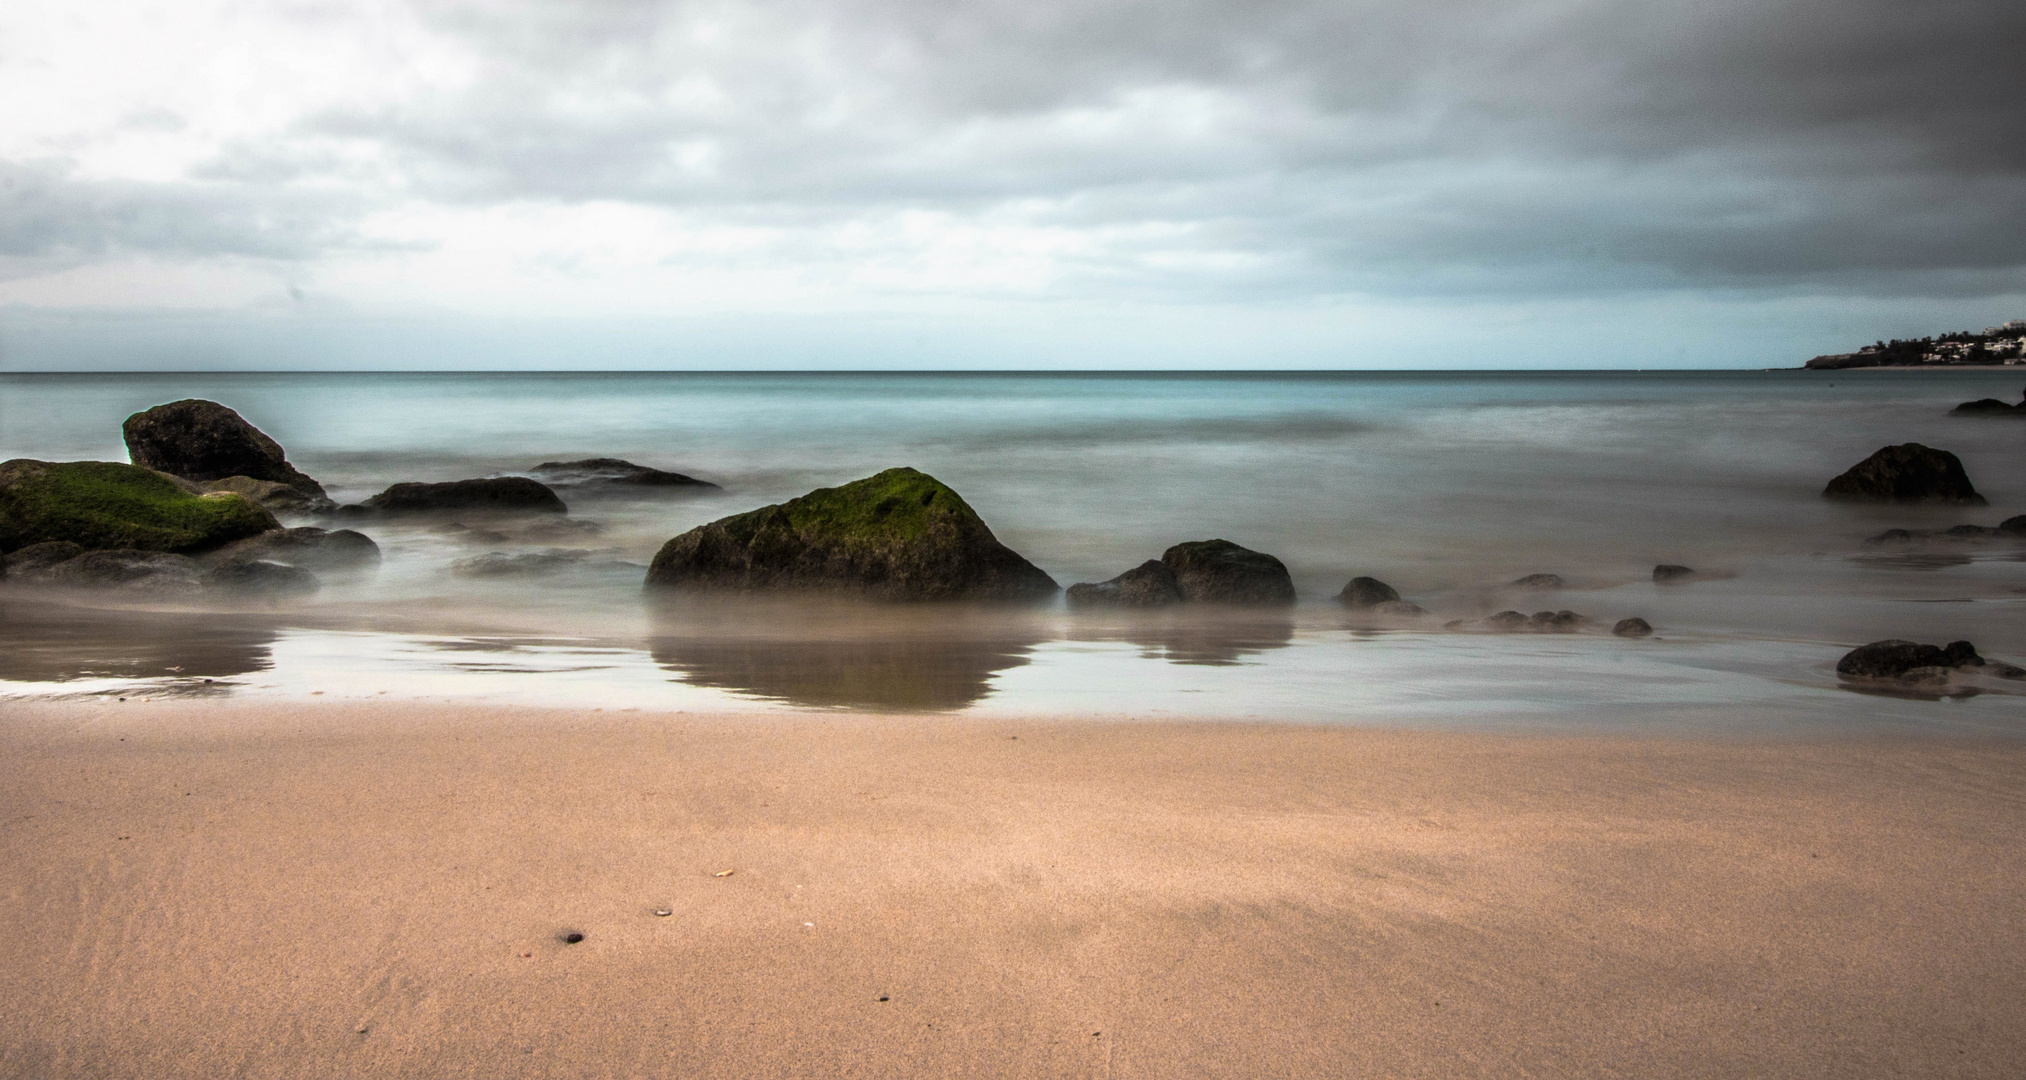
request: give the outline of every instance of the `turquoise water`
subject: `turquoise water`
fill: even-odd
[[[1208,375],[284,374],[0,375],[0,457],[125,459],[118,424],[129,412],[185,396],[223,400],[268,432],[343,502],[398,482],[515,473],[547,460],[611,455],[723,483],[723,493],[572,500],[573,529],[460,543],[422,523],[365,525],[387,556],[377,573],[327,579],[316,599],[262,612],[103,612],[104,601],[76,601],[56,618],[45,599],[2,601],[14,657],[0,674],[13,693],[133,692],[372,693],[598,702],[638,708],[872,708],[1248,716],[1428,723],[1756,715],[1754,722],[2010,725],[2023,710],[2005,693],[1939,703],[1865,697],[1837,689],[1829,666],[1847,645],[1887,636],[1971,641],[2017,663],[2026,647],[2026,562],[2014,543],[1937,543],[1906,553],[1864,547],[1861,539],[1888,527],[1935,529],[2026,514],[2026,423],[1948,418],[1947,408],[1970,397],[2019,398],[2026,371]],[[1109,577],[1182,540],[1223,537],[1282,557],[1304,600],[1286,619],[1112,624],[1055,608],[1016,616],[869,612],[751,616],[645,604],[639,576],[658,544],[692,525],[900,464],[925,469],[960,491],[1004,540],[1064,583]],[[1982,510],[1851,507],[1819,499],[1823,482],[1881,445],[1907,440],[1954,450],[1993,505]],[[1504,608],[1572,608],[1593,618],[1589,634],[1505,637],[1444,627]],[[1355,574],[1382,577],[1432,615],[1361,626],[1327,600]],[[485,550],[580,552],[555,575],[520,580],[458,578],[450,564]],[[1599,630],[1630,614],[1653,621],[1661,640],[1626,643]],[[1529,596],[1503,584],[1534,571],[1561,573],[1570,589]],[[1662,561],[1703,571],[1694,585],[1655,587],[1649,572]]]

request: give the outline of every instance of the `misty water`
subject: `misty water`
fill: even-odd
[[[1885,637],[1974,641],[1986,656],[2026,663],[2026,540],[1935,540],[1891,547],[1863,543],[1885,528],[1932,530],[2026,514],[2026,421],[1948,417],[1967,398],[2020,398],[2026,371],[1881,372],[1145,374],[288,374],[0,375],[0,458],[125,460],[119,422],[132,411],[190,396],[227,403],[274,437],[341,502],[357,502],[395,482],[525,473],[540,462],[613,456],[714,481],[723,491],[563,492],[566,519],[346,519],[382,546],[378,570],[324,577],[315,598],[235,610],[136,606],[86,594],[0,593],[0,694],[215,694],[488,700],[648,709],[863,709],[1097,716],[1224,717],[1440,725],[1696,725],[1750,731],[1823,726],[2026,732],[2026,683],[1934,700],[1852,692],[1836,680],[1833,662],[1852,645]],[[661,543],[692,526],[901,464],[921,468],[958,490],[1002,539],[1064,584],[1109,578],[1180,541],[1220,537],[1281,557],[1302,597],[1287,613],[1177,611],[1140,617],[1040,609],[874,607],[804,600],[737,603],[644,595],[644,567]],[[1822,500],[1824,482],[1882,445],[1913,440],[1956,452],[1990,507],[1860,506]],[[1429,614],[1377,619],[1348,612],[1330,599],[1354,574],[1383,578]],[[1590,620],[1577,634],[1491,634],[1479,621],[1501,609],[1578,611]],[[536,574],[475,576],[460,561],[490,552],[552,555]],[[1657,629],[1649,640],[1613,638],[1611,624],[1636,614]],[[1509,584],[1528,573],[1559,573],[1567,588],[1530,592]],[[1658,563],[1695,567],[1688,584],[1655,585]]]

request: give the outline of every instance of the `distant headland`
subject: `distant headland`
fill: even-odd
[[[2026,366],[2026,319],[2015,319],[1978,333],[1959,331],[1938,336],[1877,342],[1852,353],[1820,355],[1804,364],[1806,369],[1827,370],[1882,367],[1970,366]]]

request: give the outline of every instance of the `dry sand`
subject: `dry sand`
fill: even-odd
[[[1768,742],[1453,735],[1267,726],[515,712],[411,706],[106,702],[5,705],[0,765],[6,963],[0,967],[0,1074],[10,1077],[1313,1076],[2021,1076],[2026,1062],[2026,746],[1941,740]]]

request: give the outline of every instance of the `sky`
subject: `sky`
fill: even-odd
[[[698,0],[301,0],[12,0],[0,16],[0,370],[390,368],[1403,368],[1795,366],[1815,353],[2026,316],[2026,5],[2014,0],[1698,0],[1694,4],[1608,0]]]

